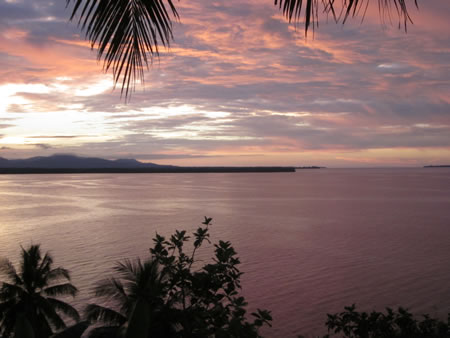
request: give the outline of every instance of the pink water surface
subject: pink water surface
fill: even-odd
[[[339,311],[353,303],[366,310],[402,305],[417,313],[425,313],[444,318],[450,309],[450,169],[337,169],[301,170],[295,173],[168,174],[0,175],[0,255],[17,261],[20,244],[41,243],[44,250],[52,250],[56,263],[72,270],[73,282],[81,291],[73,303],[80,309],[91,299],[90,290],[94,282],[108,276],[115,261],[125,257],[146,256],[155,232],[168,235],[175,229],[194,230],[206,215],[214,218],[211,237],[231,241],[241,257],[243,275],[243,292],[250,304],[249,309],[253,310],[257,307],[271,309],[274,319],[273,328],[265,331],[267,337],[295,337],[299,334],[325,334],[326,313]],[[207,250],[202,253],[204,260],[209,256]]]

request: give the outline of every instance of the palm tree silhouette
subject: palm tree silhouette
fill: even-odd
[[[157,262],[151,259],[147,259],[143,263],[139,258],[133,261],[127,260],[118,263],[113,269],[118,273],[118,277],[112,277],[99,282],[94,290],[95,296],[100,298],[107,306],[95,304],[89,304],[85,310],[85,318],[92,322],[102,322],[104,326],[95,328],[91,332],[90,337],[107,337],[120,336],[137,338],[158,337],[169,337],[173,336],[175,328],[173,324],[176,317],[172,315],[171,305],[166,304],[168,282],[165,273],[161,271]]]
[[[144,81],[144,71],[155,56],[159,56],[159,46],[168,47],[173,36],[172,31],[172,20],[179,20],[179,15],[172,0],[66,0],[67,5],[74,4],[70,20],[79,15],[79,24],[84,31],[93,48],[97,47],[97,58],[104,60],[104,71],[112,69],[115,86],[120,80],[122,84],[121,93],[128,97],[130,89],[134,89],[136,81]],[[275,5],[280,8],[289,22],[300,22],[303,17],[306,34],[311,26],[313,30],[318,23],[319,7],[327,14],[332,15],[335,20],[345,22],[347,18],[360,15],[364,16],[367,6],[372,0],[341,0],[339,9],[338,1],[332,0],[273,0]],[[391,19],[391,11],[395,13],[406,30],[407,24],[411,21],[408,11],[407,0],[377,0],[381,17]],[[410,0],[418,7],[417,0]]]
[[[14,336],[44,338],[51,336],[54,329],[59,330],[67,327],[62,318],[61,314],[76,321],[80,320],[77,310],[67,303],[56,298],[60,296],[76,296],[77,290],[70,282],[70,273],[61,267],[53,268],[53,259],[48,252],[42,257],[39,245],[32,245],[27,249],[22,248],[20,266],[18,272],[10,261],[6,259],[0,262],[0,271],[7,279],[1,283],[0,294],[0,336],[5,338]]]

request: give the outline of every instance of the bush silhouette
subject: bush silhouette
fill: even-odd
[[[103,322],[106,326],[93,330],[92,337],[115,336],[136,338],[145,337],[260,337],[258,330],[264,325],[270,325],[272,319],[269,311],[259,309],[252,314],[253,322],[246,318],[246,301],[239,293],[241,288],[240,281],[241,273],[238,267],[240,263],[235,251],[229,242],[220,241],[214,245],[215,253],[212,262],[197,268],[199,262],[196,258],[197,251],[205,242],[210,242],[209,228],[212,219],[205,217],[204,223],[193,234],[193,248],[187,253],[186,244],[192,238],[184,231],[177,231],[168,239],[157,234],[154,240],[154,245],[150,250],[150,256],[143,263],[139,260],[119,262],[114,269],[118,276],[99,282],[94,293],[102,300],[113,303],[113,308],[92,304],[86,307],[86,318],[92,322]]]

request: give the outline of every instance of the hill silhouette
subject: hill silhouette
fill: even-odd
[[[26,159],[10,160],[0,157],[0,174],[33,174],[96,173],[213,173],[218,172],[222,173],[241,172],[295,172],[295,167],[281,167],[277,166],[261,167],[184,167],[169,165],[162,165],[151,163],[146,163],[140,162],[134,159],[124,159],[110,160],[92,157],[81,157],[73,155],[54,155],[47,157],[34,157]]]
[[[10,160],[0,157],[0,168],[16,168],[39,169],[121,169],[169,168],[173,168],[176,166],[168,165],[160,165],[152,163],[146,163],[140,162],[134,159],[124,159],[110,160],[93,157],[81,157],[73,155],[54,155],[47,157],[42,157],[42,156],[25,159]]]

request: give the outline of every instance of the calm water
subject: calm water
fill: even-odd
[[[267,332],[268,337],[293,337],[297,334],[323,333],[327,312],[336,312],[353,303],[360,304],[361,309],[382,309],[387,306],[403,305],[418,313],[424,312],[443,317],[450,311],[450,169],[438,169],[343,169],[305,170],[295,173],[221,174],[129,174],[0,176],[0,255],[17,260],[20,244],[41,243],[44,250],[52,250],[56,263],[72,270],[73,282],[81,291],[74,303],[80,308],[90,300],[89,290],[94,282],[110,275],[110,269],[116,260],[126,257],[146,256],[155,232],[169,235],[175,229],[194,230],[206,215],[214,218],[212,238],[231,240],[242,259],[243,291],[253,309],[257,307],[273,310],[274,328]]]

